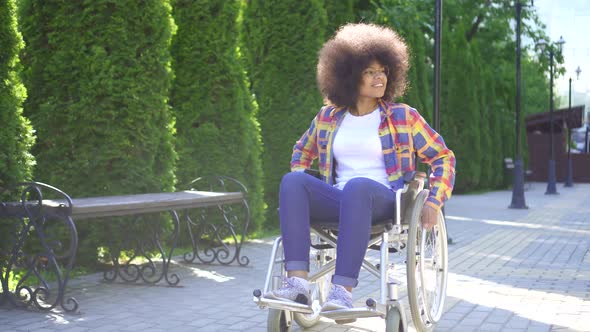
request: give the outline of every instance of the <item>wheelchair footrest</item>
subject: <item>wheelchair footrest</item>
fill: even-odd
[[[385,318],[385,313],[378,310],[365,308],[358,308],[344,309],[328,311],[324,311],[320,313],[321,316],[337,321],[344,321],[353,320],[358,318],[377,317]]]
[[[372,245],[367,248],[374,250],[379,251],[381,250],[380,245]],[[390,247],[388,250],[389,253],[396,253],[398,252],[397,248]],[[402,248],[403,250],[403,247]]]
[[[266,307],[272,309],[286,310],[289,311],[302,313],[309,314],[313,313],[311,306],[302,304],[295,302],[291,301],[271,299],[263,297],[254,297],[253,300],[258,306],[262,308]]]
[[[332,245],[328,244],[311,244],[311,248],[312,247],[317,250],[322,250],[335,248]]]

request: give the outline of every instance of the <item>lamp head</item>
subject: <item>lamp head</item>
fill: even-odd
[[[542,39],[536,43],[535,47],[540,50],[541,53],[544,53],[547,47],[548,43],[546,40]]]
[[[564,44],[565,44],[565,41],[561,35],[560,38],[556,43],[558,47],[559,52],[561,52]]]

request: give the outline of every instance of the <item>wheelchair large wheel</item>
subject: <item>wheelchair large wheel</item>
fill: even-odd
[[[414,325],[418,331],[431,331],[442,316],[446,292],[448,268],[447,236],[444,218],[441,211],[439,214],[437,224],[429,231],[422,228],[420,224],[421,211],[428,194],[428,190],[422,190],[417,196],[413,207],[409,224],[407,252],[407,278],[408,294],[411,313]]]
[[[292,325],[292,320],[288,318],[290,318],[291,313],[287,311],[283,310],[273,309],[269,309],[267,320],[267,332],[290,332]]]

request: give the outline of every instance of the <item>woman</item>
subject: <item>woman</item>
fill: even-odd
[[[395,191],[403,186],[402,174],[416,169],[414,156],[432,167],[430,194],[424,206],[421,218],[422,226],[429,229],[436,224],[438,213],[444,201],[450,197],[454,180],[455,155],[446,146],[441,136],[428,125],[418,112],[407,105],[392,103],[395,98],[402,96],[407,86],[408,56],[407,46],[401,37],[391,29],[368,24],[349,24],[344,26],[325,44],[320,52],[317,73],[318,85],[328,104],[320,110],[309,128],[295,144],[291,162],[291,171],[282,178],[279,195],[280,217],[286,268],[288,274],[283,287],[270,293],[267,297],[307,303],[309,292],[307,277],[309,269],[310,220],[337,220],[339,224],[335,274],[332,278],[332,287],[322,311],[352,308],[352,288],[357,286],[359,273],[369,240],[372,221],[390,218],[395,208]],[[321,180],[304,173],[317,158]]]

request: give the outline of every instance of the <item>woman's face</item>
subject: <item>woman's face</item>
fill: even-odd
[[[386,90],[387,82],[388,68],[382,65],[376,61],[372,61],[369,65],[361,74],[361,80],[359,90],[359,97],[376,98],[382,98]]]

